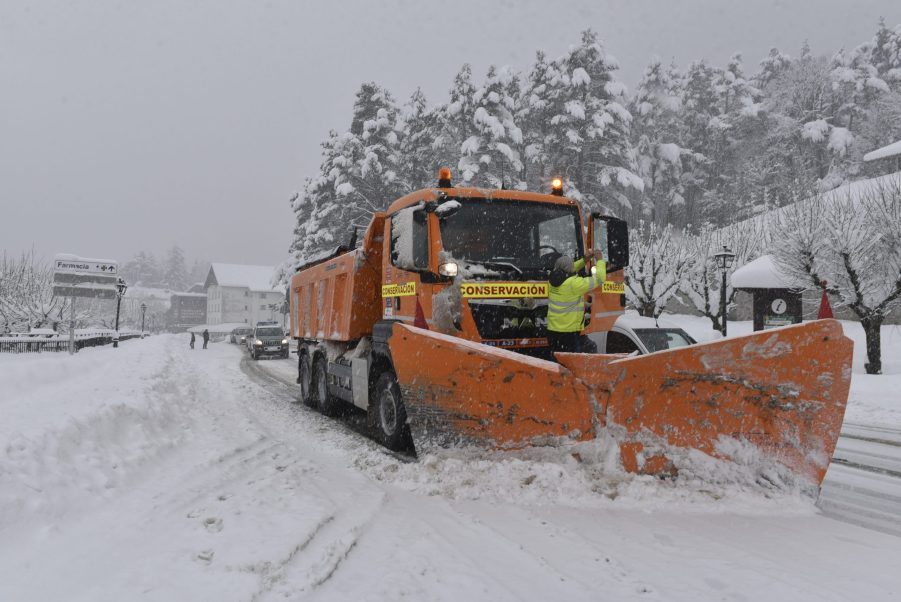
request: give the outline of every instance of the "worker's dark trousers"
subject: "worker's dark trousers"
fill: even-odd
[[[550,345],[552,351],[557,352],[582,353],[597,353],[597,345],[586,336],[581,335],[579,332],[560,332],[548,331],[548,337]]]

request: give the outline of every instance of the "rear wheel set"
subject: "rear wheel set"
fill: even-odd
[[[411,440],[405,407],[396,378],[393,372],[388,371],[381,374],[375,385],[369,408],[369,423],[379,441],[386,447],[394,451],[404,450],[411,446]]]
[[[312,395],[312,367],[309,354],[303,351],[299,357],[298,372],[298,377],[297,381],[300,386],[300,396],[299,400],[307,406],[314,406]]]
[[[327,364],[324,355],[317,355],[314,359],[312,364],[311,395],[312,405],[325,415],[329,416],[333,416],[337,414],[339,409],[340,401],[328,393],[327,371]]]

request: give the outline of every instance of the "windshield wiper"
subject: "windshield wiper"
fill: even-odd
[[[519,275],[523,275],[523,271],[515,265],[509,262],[500,261],[482,260],[466,259],[467,262],[486,266],[487,267],[496,266],[494,267],[508,268],[513,270],[519,274]]]

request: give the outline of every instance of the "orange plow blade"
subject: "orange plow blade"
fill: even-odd
[[[556,363],[527,357],[516,353],[396,323],[388,343],[417,451],[421,453],[435,447],[474,445],[501,448],[513,448],[544,443],[553,438],[590,439],[598,410],[591,405],[591,391],[585,383],[573,377],[570,371]]]
[[[539,444],[557,436],[582,441],[605,431],[618,442],[623,467],[631,472],[664,473],[678,469],[678,458],[693,450],[721,459],[749,462],[749,458],[776,462],[818,485],[825,476],[842,424],[850,382],[852,344],[834,320],[824,320],[638,357],[601,355],[557,354],[561,365],[397,324],[389,345],[407,409],[410,426],[418,450],[461,443],[505,448]]]

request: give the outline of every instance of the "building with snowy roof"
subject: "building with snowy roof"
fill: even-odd
[[[239,323],[254,325],[259,321],[270,320],[281,321],[285,296],[285,292],[274,287],[272,282],[275,271],[274,266],[265,266],[212,263],[204,285],[207,293],[207,320],[208,324]]]

